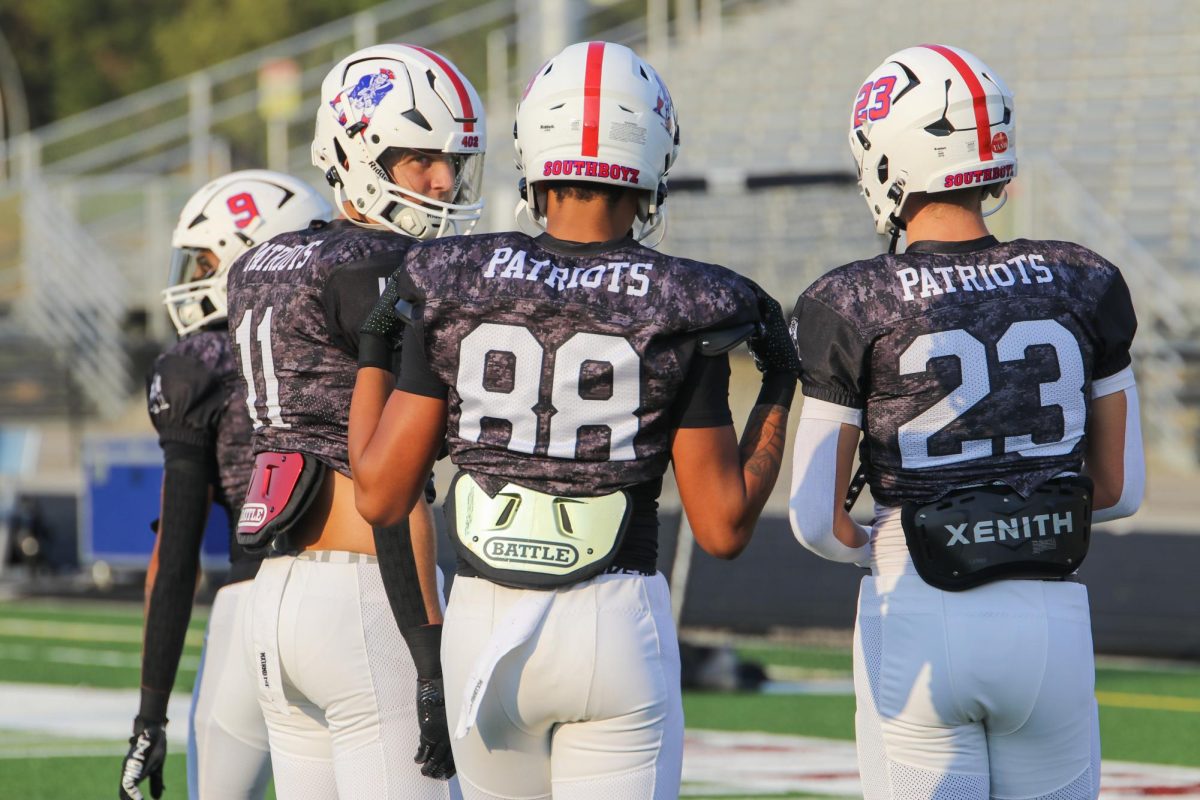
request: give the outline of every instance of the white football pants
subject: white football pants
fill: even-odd
[[[199,671],[195,682],[189,726],[189,743],[187,760],[188,786],[190,800],[261,800],[270,779],[271,767],[266,725],[258,702],[252,664],[243,636],[243,616],[252,585],[251,581],[243,581],[222,587],[215,596],[206,632]]]
[[[546,600],[540,614],[531,620],[532,634],[512,647],[483,678],[488,682],[477,701],[478,715],[465,738],[452,741],[463,797],[469,800],[532,800],[551,797],[560,800],[676,800],[680,789],[683,735],[679,656],[667,585],[663,576],[611,574],[550,592],[533,592]],[[453,733],[464,705],[464,687],[495,635],[500,640],[521,625],[508,614],[531,590],[505,588],[484,579],[458,577],[453,586],[443,634],[442,656],[449,724]]]
[[[416,717],[416,670],[388,603],[375,557],[339,551],[307,551],[301,554],[267,559],[260,568],[247,611],[258,695],[268,728],[276,791],[280,800],[322,800],[338,798],[370,798],[374,800],[443,800],[460,797],[455,783],[423,777],[413,759],[418,747],[419,730]]]
[[[1099,793],[1100,751],[1089,607],[1086,588],[1079,583],[1026,580],[1000,581],[962,592],[942,592],[913,574],[865,577],[861,583],[854,647],[858,755],[865,800],[988,800],[1093,800]]]

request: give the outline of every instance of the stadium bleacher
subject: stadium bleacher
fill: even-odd
[[[669,204],[671,223],[663,248],[728,263],[754,277],[788,303],[804,285],[833,265],[879,251],[883,242],[872,234],[855,186],[828,182],[745,191],[736,180],[741,174],[852,174],[844,133],[848,109],[860,79],[890,51],[921,41],[944,41],[976,51],[1005,76],[1017,96],[1022,167],[1009,208],[995,219],[1003,235],[1053,236],[1081,240],[1127,268],[1142,318],[1149,437],[1174,463],[1195,466],[1196,393],[1187,391],[1194,369],[1200,274],[1193,259],[1200,233],[1188,218],[1200,195],[1194,185],[1197,157],[1187,138],[1200,120],[1199,20],[1186,0],[1154,0],[1137,6],[1107,2],[1085,14],[1075,5],[1013,0],[985,16],[976,5],[937,0],[890,11],[868,0],[826,5],[800,0],[726,3],[722,24],[677,37],[657,57],[680,110],[684,147],[674,177],[709,176],[707,192],[675,192]],[[129,371],[127,332],[130,313],[149,312],[150,334],[165,339],[168,331],[156,304],[172,216],[192,188],[228,168],[261,166],[267,156],[256,78],[264,59],[291,58],[300,66],[301,108],[311,106],[321,76],[335,54],[377,40],[402,38],[441,48],[463,63],[488,96],[492,139],[484,188],[495,209],[485,219],[491,228],[510,225],[515,180],[508,134],[523,55],[515,43],[517,4],[508,0],[483,2],[469,14],[418,27],[407,20],[430,3],[393,2],[47,127],[12,148],[0,202],[23,211],[0,218],[0,282],[10,309],[5,326],[46,340],[53,325],[71,327],[51,345],[92,362],[80,389],[100,417],[120,417],[141,383]],[[308,163],[309,116],[300,112],[287,127],[286,167],[313,181],[320,180]],[[614,37],[645,48],[646,18],[633,17],[614,33],[587,17],[581,23],[585,35]],[[55,258],[77,262],[87,253],[87,268],[70,281],[46,282]],[[69,302],[72,313],[50,320],[46,305]],[[116,303],[105,290],[120,286]],[[63,241],[70,256],[55,255]]]

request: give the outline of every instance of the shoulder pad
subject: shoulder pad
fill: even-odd
[[[717,356],[729,352],[752,336],[758,325],[751,322],[719,329],[704,331],[698,336],[698,350],[701,355],[708,356]]]

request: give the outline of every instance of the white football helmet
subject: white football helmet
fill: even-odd
[[[469,233],[481,216],[480,186],[487,140],[483,105],[475,89],[458,68],[439,54],[414,45],[384,44],[365,48],[340,61],[323,81],[312,149],[312,163],[324,172],[340,208],[344,200],[369,220],[363,227],[389,230],[420,239]],[[379,160],[392,147],[454,155],[454,193],[447,202],[396,184]]]
[[[624,45],[596,41],[573,44],[545,63],[531,78],[518,105],[514,132],[517,166],[523,176],[516,216],[530,220],[536,228],[545,228],[545,209],[540,206],[535,184],[552,181],[586,181],[644,190],[638,218],[644,223],[636,238],[644,240],[666,223],[662,207],[666,194],[666,177],[678,153],[679,130],[675,107],[665,83],[648,63]]]
[[[900,214],[911,193],[937,193],[971,186],[990,185],[989,193],[999,198],[1006,183],[1016,175],[1013,96],[1002,80],[979,59],[964,50],[940,45],[923,45],[902,50],[892,55],[868,76],[856,96],[853,108],[848,140],[858,169],[859,182],[880,234],[893,234],[901,227]]]
[[[327,200],[306,183],[288,175],[268,170],[245,170],[231,173],[212,181],[193,194],[184,207],[172,236],[173,252],[163,302],[180,337],[227,316],[226,282],[228,271],[238,256],[256,245],[284,232],[303,229],[314,219],[330,220],[333,211]],[[216,258],[215,270],[197,278],[197,259],[204,250],[210,250]]]

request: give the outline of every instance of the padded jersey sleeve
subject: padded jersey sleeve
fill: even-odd
[[[1098,302],[1095,321],[1097,335],[1096,350],[1096,359],[1093,371],[1093,380],[1113,376],[1131,364],[1130,348],[1138,325],[1128,287],[1121,273],[1114,268],[1115,276]]]
[[[149,415],[159,435],[160,444],[165,448],[172,444],[186,445],[210,450],[215,448],[218,422],[226,401],[220,379],[203,363],[192,357],[176,353],[166,353],[157,359],[147,384],[147,400]]]
[[[829,306],[805,293],[798,298],[789,326],[801,361],[801,378],[804,396],[843,406],[860,409],[865,407],[868,390],[868,342],[851,322]]]
[[[379,299],[388,279],[395,272],[404,252],[391,251],[342,265],[333,271],[326,283],[323,296],[327,326],[334,343],[351,356],[357,356],[360,329]]]

